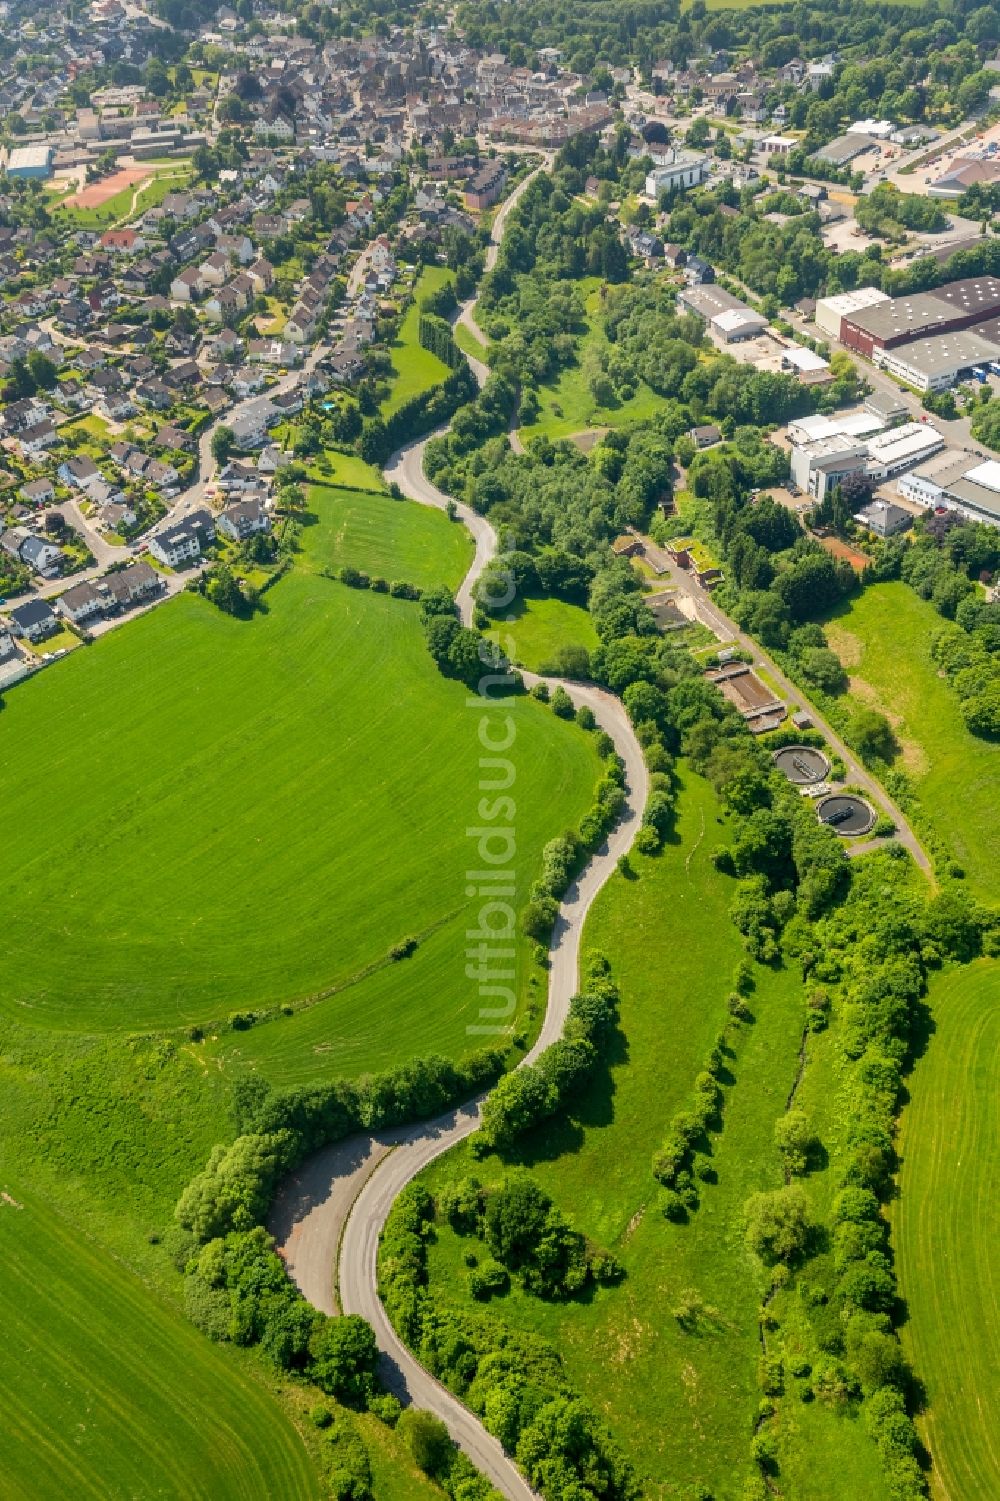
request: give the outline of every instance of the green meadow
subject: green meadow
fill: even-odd
[[[209,1342],[104,1249],[91,1244],[74,1225],[6,1177],[0,1212],[0,1256],[4,1269],[0,1299],[4,1336],[0,1349],[0,1389],[3,1393],[5,1441],[3,1495],[13,1501],[58,1501],[69,1496],[104,1501],[176,1496],[214,1501],[317,1501],[323,1493],[311,1456],[277,1400],[233,1353]]]
[[[414,300],[406,312],[390,352],[393,372],[390,391],[382,406],[382,416],[390,416],[407,401],[441,383],[450,373],[447,365],[419,343],[420,299],[438,288],[451,279],[451,273],[444,267],[427,266],[423,269],[414,287]]]
[[[524,1163],[576,1227],[619,1258],[627,1271],[621,1286],[570,1302],[544,1302],[516,1288],[489,1306],[498,1318],[548,1338],[564,1359],[567,1377],[604,1415],[644,1479],[643,1494],[658,1501],[699,1493],[733,1501],[741,1495],[757,1407],[758,1307],[766,1279],[743,1246],[741,1217],[747,1195],[783,1182],[772,1133],[797,1073],[802,1026],[801,982],[791,970],[757,970],[752,1024],[743,1028],[732,1059],[722,1132],[713,1138],[714,1184],[706,1185],[689,1223],[671,1224],[661,1214],[650,1163],[672,1115],[687,1104],[694,1079],[727,1019],[727,996],[742,949],[728,915],[732,887],[712,866],[709,851],[727,836],[710,786],[687,774],[680,795],[676,837],[657,858],[630,857],[637,879],[616,875],[598,898],[586,929],[586,947],[607,954],[621,991],[621,1036],[609,1062],[565,1120],[529,1133],[506,1161]],[[805,1470],[814,1444],[823,1450],[809,1495],[883,1497],[876,1457],[856,1420],[817,1415],[798,1443]],[[437,1295],[472,1307],[463,1255],[471,1244],[439,1221],[430,1252],[430,1286]],[[494,1156],[475,1163],[461,1147],[427,1170],[423,1180],[432,1191],[470,1171],[486,1183],[500,1179],[505,1167]],[[685,1332],[672,1311],[690,1289],[713,1311],[697,1333]]]
[[[467,709],[465,688],[440,676],[425,649],[416,606],[295,571],[268,594],[268,613],[251,621],[238,621],[185,594],[20,686],[8,696],[2,724],[7,753],[0,782],[8,815],[6,900],[32,920],[10,925],[3,945],[0,1009],[43,1024],[80,1029],[169,1027],[224,1018],[231,1010],[298,1002],[354,982],[410,935],[424,944],[446,923],[456,936],[452,959],[461,974],[461,935],[470,909],[462,873],[477,862],[466,828],[477,823],[481,712]],[[588,738],[530,699],[515,708],[519,874],[525,899],[543,843],[586,811],[599,770]],[[464,1019],[437,996],[438,1028],[464,1038]],[[386,1064],[407,1056],[393,1032],[382,1030],[380,1045]]]
[[[592,651],[600,644],[589,612],[583,608],[553,597],[541,598],[518,599],[508,615],[494,633],[512,658],[529,670],[541,672],[549,671],[557,652],[563,647],[576,646]]]
[[[309,515],[303,520],[300,561],[307,569],[338,570],[347,563],[375,577],[409,582],[425,588],[443,584],[455,590],[468,570],[474,550],[468,531],[459,523],[450,521],[443,512],[387,495],[316,484],[308,486]]]
[[[902,1332],[904,1346],[927,1391],[921,1427],[933,1460],[933,1494],[951,1500],[1000,1495],[1000,1452],[994,1411],[1000,1386],[1000,1280],[996,1253],[1000,1238],[996,1177],[1000,1132],[997,1080],[1000,1073],[1000,964],[983,960],[968,968],[943,974],[932,983],[928,998],[933,1026],[927,1047],[908,1080],[909,1102],[900,1120],[900,1196],[891,1213],[901,1295],[906,1299],[910,1317]]]
[[[825,624],[828,637],[850,675],[852,696],[888,715],[900,747],[898,763],[911,779],[919,801],[918,820],[930,825],[966,872],[968,885],[982,898],[995,898],[997,865],[1000,860],[1000,828],[996,816],[997,787],[1000,783],[1000,744],[976,737],[963,725],[957,697],[930,656],[930,637],[941,621],[935,609],[901,581],[868,587]]]
[[[606,408],[599,406],[591,393],[588,380],[588,357],[608,346],[600,321],[600,291],[595,278],[589,278],[580,285],[586,293],[587,328],[580,338],[576,362],[562,370],[555,381],[539,388],[540,411],[534,421],[520,428],[520,436],[526,444],[533,437],[544,435],[553,440],[570,437],[591,427],[615,427],[631,420],[644,420],[654,415],[662,405],[661,398],[648,386],[641,382],[634,397]]]

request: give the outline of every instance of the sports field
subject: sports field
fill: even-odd
[[[300,1000],[358,977],[409,934],[427,942],[442,924],[452,923],[458,969],[468,908],[463,872],[477,861],[466,828],[477,823],[480,714],[467,708],[465,688],[440,676],[426,651],[415,605],[343,586],[296,570],[267,595],[268,613],[243,623],[185,594],[8,693],[3,719],[5,754],[0,780],[8,824],[3,894],[10,913],[0,967],[0,1005],[25,1020],[73,1028],[148,1028],[224,1018],[233,1010]],[[582,815],[591,800],[599,764],[586,736],[529,699],[517,706],[517,840],[524,899],[543,843]],[[463,1043],[465,1018],[435,995],[433,1032]],[[391,1028],[377,1039],[387,1063],[406,1054]]]
[[[446,268],[430,266],[424,268],[414,288],[414,301],[405,314],[390,352],[394,374],[390,391],[382,407],[382,416],[390,416],[407,401],[441,383],[450,373],[447,365],[434,354],[421,346],[419,341],[420,299],[450,280],[452,275]]]
[[[742,946],[727,916],[733,886],[713,870],[709,853],[725,836],[709,785],[689,776],[680,796],[677,836],[658,858],[630,857],[639,880],[613,877],[587,923],[586,945],[608,955],[621,990],[621,1041],[569,1120],[525,1137],[520,1156],[576,1227],[620,1258],[628,1274],[620,1286],[575,1302],[550,1304],[516,1290],[489,1305],[498,1318],[541,1333],[560,1351],[570,1380],[606,1417],[646,1482],[642,1494],[657,1501],[709,1493],[724,1501],[740,1496],[760,1393],[755,1382],[760,1347],[756,1315],[765,1280],[743,1247],[740,1226],[743,1202],[753,1190],[777,1187],[782,1175],[771,1137],[796,1071],[802,1021],[799,978],[792,971],[759,971],[752,1006],[757,1021],[745,1029],[731,1068],[735,1081],[727,1091],[724,1131],[712,1140],[718,1183],[704,1187],[700,1207],[687,1224],[670,1224],[660,1214],[650,1162],[672,1114],[687,1105],[694,1079],[727,1018],[726,999]],[[838,1421],[816,1484],[816,1497],[882,1498],[875,1456],[856,1421]],[[439,1220],[430,1253],[431,1289],[468,1305],[465,1241]],[[504,1173],[495,1156],[473,1164],[461,1148],[430,1169],[423,1180],[432,1188],[470,1171],[486,1183]],[[671,1311],[690,1288],[714,1311],[699,1333],[684,1333]],[[851,1489],[836,1489],[842,1472],[851,1479]]]
[[[0,1313],[4,1335],[0,1345],[0,1389],[3,1393],[5,1445],[2,1490],[7,1501],[85,1501],[149,1501],[161,1497],[197,1498],[201,1501],[311,1501],[323,1494],[313,1463],[287,1414],[232,1353],[212,1344],[109,1255],[92,1246],[77,1229],[6,1177],[0,1209]]]
[[[307,568],[336,570],[348,564],[375,577],[405,581],[425,588],[443,584],[454,590],[463,578],[473,557],[473,546],[467,530],[459,523],[451,522],[444,513],[385,495],[315,484],[308,487],[309,516],[302,523],[300,560]]]
[[[932,1492],[941,1501],[1000,1496],[1000,1433],[996,1419],[1000,1379],[1000,1226],[996,1182],[1000,1137],[1000,1005],[1000,963],[982,960],[968,968],[944,974],[933,982],[928,998],[934,1026],[927,1048],[908,1081],[909,1103],[902,1116],[899,1148],[902,1160],[899,1197],[891,1211],[900,1287],[910,1315],[902,1331],[904,1346],[926,1388],[928,1406],[921,1422],[934,1463]]]
[[[850,675],[854,698],[887,714],[901,748],[899,763],[912,779],[920,801],[919,820],[931,825],[966,872],[969,887],[983,898],[996,899],[996,869],[1000,860],[1000,825],[996,817],[996,791],[1000,781],[1000,745],[972,735],[962,722],[957,695],[940,673],[930,654],[930,637],[941,621],[936,611],[903,582],[894,582],[868,587],[824,625],[829,639]]]

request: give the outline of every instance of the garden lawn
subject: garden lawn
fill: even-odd
[[[314,460],[315,468],[309,471],[309,478],[321,484],[341,486],[347,488],[382,492],[386,491],[385,480],[381,470],[367,463],[356,454],[329,449]]]
[[[996,815],[997,788],[1000,784],[1000,745],[972,735],[963,724],[957,694],[941,676],[930,654],[930,636],[942,621],[932,606],[901,581],[870,586],[826,623],[827,636],[850,674],[853,697],[884,712],[892,723],[902,750],[899,762],[911,778],[920,802],[919,817],[931,825],[966,872],[969,886],[978,896],[995,899],[997,890],[996,872],[1000,861],[1000,827]]]
[[[3,1492],[8,1501],[86,1501],[148,1501],[167,1496],[216,1501],[316,1501],[323,1493],[313,1463],[289,1417],[233,1353],[211,1343],[114,1259],[101,1252],[13,1178],[5,1180],[5,1197],[0,1206],[0,1256],[4,1269],[0,1297],[4,1336],[0,1350],[0,1388],[4,1393],[5,1450]]]
[[[338,569],[348,564],[375,577],[411,582],[425,588],[443,584],[454,590],[463,578],[473,557],[473,544],[464,526],[448,519],[443,512],[382,494],[315,484],[308,487],[309,516],[304,519],[301,536],[301,562],[312,569]]]
[[[405,314],[390,352],[394,374],[389,394],[382,405],[382,417],[388,417],[409,400],[443,382],[450,373],[449,367],[432,352],[423,348],[419,343],[420,299],[451,279],[451,273],[444,267],[425,267],[414,288],[414,300]]]
[[[925,1052],[908,1080],[909,1102],[902,1116],[899,1149],[902,1160],[899,1197],[891,1211],[901,1297],[906,1299],[910,1317],[902,1331],[905,1350],[926,1389],[927,1407],[920,1425],[933,1459],[932,1493],[949,1501],[1000,1496],[1000,1438],[995,1417],[1000,1381],[1000,1274],[997,1258],[1000,1230],[996,1181],[1000,1128],[997,1080],[1000,1069],[1000,963],[983,960],[967,968],[946,973],[933,980],[928,996],[934,1027]]]
[[[566,646],[580,646],[591,652],[599,645],[598,638],[589,612],[580,607],[553,597],[519,599],[511,611],[515,619],[506,618],[494,633],[503,646],[518,664],[538,673],[547,671],[559,649]]]
[[[478,823],[481,710],[468,709],[466,688],[439,675],[426,650],[415,604],[354,590],[296,569],[267,595],[267,614],[238,622],[193,595],[183,595],[8,692],[3,719],[5,752],[0,782],[8,829],[3,892],[9,911],[30,912],[32,920],[8,924],[0,955],[0,1007],[24,1020],[77,1030],[177,1026],[312,997],[368,973],[408,934],[426,941],[448,924],[452,938],[433,974],[439,986],[411,999],[424,1021],[421,1050],[466,1051],[471,990],[464,978],[464,930],[476,909],[465,895],[465,871],[480,864],[467,828]],[[600,765],[585,733],[528,699],[515,705],[519,903],[538,873],[541,846],[589,808]],[[413,1052],[399,1041],[406,1018],[396,1008],[366,1018],[366,1064],[391,1065]],[[339,1035],[336,998],[325,1004],[329,1035]]]
[[[600,293],[595,288],[586,295],[587,329],[580,339],[577,361],[562,370],[554,382],[539,389],[540,410],[537,418],[520,429],[520,436],[525,443],[535,436],[544,435],[553,440],[568,437],[589,427],[615,427],[632,420],[642,420],[655,415],[662,405],[662,400],[650,387],[641,382],[632,398],[608,408],[598,406],[588,385],[587,356],[589,351],[600,351],[607,343],[600,321]]]
[[[711,865],[710,852],[726,835],[711,787],[687,774],[679,800],[678,836],[657,858],[631,857],[638,881],[616,875],[601,894],[587,923],[586,948],[606,953],[621,989],[621,1041],[571,1117],[525,1137],[518,1155],[577,1228],[620,1258],[628,1274],[620,1286],[571,1303],[546,1303],[516,1290],[489,1305],[495,1316],[545,1336],[563,1355],[568,1380],[602,1412],[644,1478],[643,1496],[662,1501],[706,1485],[718,1501],[732,1501],[741,1494],[757,1405],[758,1305],[765,1281],[743,1246],[741,1215],[748,1194],[783,1181],[771,1137],[796,1072],[802,1022],[801,985],[792,971],[757,971],[757,989],[750,1002],[757,1021],[742,1030],[726,1096],[724,1130],[712,1138],[718,1183],[704,1188],[700,1207],[685,1225],[665,1221],[649,1165],[673,1114],[688,1105],[695,1077],[727,1019],[727,997],[742,949],[727,913],[734,886]],[[430,1252],[431,1291],[470,1306],[463,1255],[474,1243],[439,1223]],[[476,1163],[460,1148],[429,1169],[423,1180],[433,1190],[471,1170],[485,1183],[502,1176],[496,1156]],[[685,1289],[693,1289],[717,1312],[700,1334],[684,1334],[671,1312]],[[832,1465],[825,1495],[848,1496],[837,1488]]]

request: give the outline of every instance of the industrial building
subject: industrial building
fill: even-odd
[[[54,152],[51,146],[42,144],[14,147],[9,152],[6,169],[8,177],[32,179],[46,179],[51,175]]]
[[[948,447],[902,477],[897,481],[897,491],[902,498],[928,508],[954,510],[969,520],[1000,526],[1000,463],[994,460],[984,460],[963,450]]]
[[[886,293],[875,287],[869,286],[819,299],[816,304],[814,317],[816,325],[829,337],[839,341],[844,318],[868,308],[890,300]]]
[[[1000,279],[990,276],[964,278],[928,292],[890,299],[873,287],[819,301],[816,310],[816,323],[831,337],[919,391],[941,391],[953,385],[964,373],[1000,361]]]
[[[789,434],[792,444],[790,458],[791,479],[800,491],[820,501],[849,475],[864,474],[879,483],[926,461],[943,447],[943,438],[934,427],[924,423],[912,422],[888,429],[870,414],[862,412],[839,418],[808,417],[790,425]]]
[[[688,286],[678,294],[678,305],[703,320],[715,343],[725,345],[756,337],[768,328],[768,319],[755,311],[737,297],[718,285]]]

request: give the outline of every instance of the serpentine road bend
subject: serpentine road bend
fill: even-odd
[[[380,1234],[398,1193],[430,1162],[478,1128],[482,1097],[435,1120],[351,1138],[315,1155],[282,1187],[269,1223],[290,1274],[306,1298],[326,1313],[360,1313],[374,1328],[381,1356],[381,1374],[386,1386],[406,1400],[435,1413],[479,1470],[511,1501],[535,1501],[535,1492],[475,1415],[420,1365],[394,1332],[377,1293],[377,1257]],[[564,686],[577,706],[589,705],[602,729],[610,735],[625,766],[625,807],[617,826],[563,898],[552,934],[546,1011],[538,1037],[520,1066],[532,1063],[543,1049],[561,1036],[578,982],[582,929],[590,907],[639,830],[648,790],[648,778],[642,752],[620,700],[595,686],[565,682]],[[393,454],[384,472],[412,500],[444,510],[451,502],[422,473],[426,438]],[[455,509],[475,540],[476,554],[456,597],[462,621],[472,623],[473,586],[497,550],[496,534],[486,519],[460,503]],[[493,225],[492,266],[506,214],[529,181],[528,177],[507,202]],[[529,686],[540,679],[525,674]]]
[[[377,1295],[377,1252],[382,1229],[397,1195],[425,1166],[478,1128],[481,1098],[435,1120],[351,1138],[315,1155],[283,1186],[269,1223],[291,1276],[307,1299],[325,1312],[359,1313],[373,1325],[381,1354],[381,1375],[387,1387],[408,1401],[434,1412],[446,1425],[453,1438],[502,1494],[514,1501],[529,1501],[535,1494],[499,1445],[470,1410],[426,1371],[399,1340]],[[533,1062],[541,1051],[561,1035],[578,982],[582,929],[590,907],[638,831],[649,788],[642,752],[620,700],[595,686],[563,682],[576,706],[588,705],[624,761],[626,805],[618,825],[562,900],[552,936],[546,1012],[537,1040],[519,1066]],[[445,508],[449,499],[426,479],[421,468],[425,440],[401,451],[387,472],[413,500]],[[476,555],[459,592],[463,620],[472,621],[472,585],[496,551],[496,536],[486,519],[460,505],[459,512],[476,537]],[[525,673],[529,687],[540,679]]]

